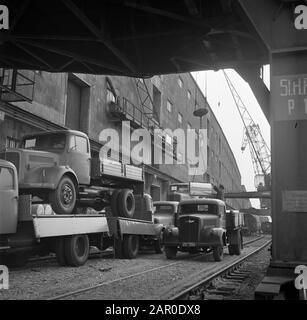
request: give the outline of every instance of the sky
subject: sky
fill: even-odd
[[[241,150],[243,135],[243,124],[222,71],[209,71],[193,72],[192,74],[209,103],[227,139],[235,157],[242,177],[242,182],[248,191],[255,191],[254,180],[254,172],[249,147],[247,147],[243,153]],[[254,95],[247,82],[241,78],[237,72],[231,69],[225,69],[226,72],[252,117],[255,123],[259,125],[262,134],[270,149],[270,127]],[[264,81],[269,89],[269,65],[264,66]],[[260,204],[258,199],[251,199],[252,207],[259,208]]]

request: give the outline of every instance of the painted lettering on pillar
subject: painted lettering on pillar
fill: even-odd
[[[295,7],[294,12],[296,15],[294,22],[294,25],[297,30],[301,30],[303,29],[307,30],[307,6],[305,5],[299,5]]]
[[[9,11],[8,7],[4,5],[0,5],[0,30],[4,29],[5,30],[9,30]]]
[[[307,119],[307,74],[303,74],[301,75],[295,75],[277,76],[273,77],[272,88],[271,95],[272,93],[272,104],[274,115],[274,120],[280,121],[287,120],[294,120]]]

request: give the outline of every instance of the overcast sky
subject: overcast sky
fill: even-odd
[[[236,159],[242,178],[242,182],[248,191],[255,191],[254,180],[254,172],[252,164],[250,151],[248,147],[242,154],[241,148],[243,136],[243,124],[222,71],[203,71],[192,73],[203,93],[207,92],[207,99],[216,117],[222,128]],[[254,95],[247,82],[242,79],[235,71],[231,69],[225,70],[251,115],[255,123],[259,124],[263,137],[270,148],[270,127]],[[265,66],[264,71],[264,81],[269,88],[269,66]],[[252,205],[259,209],[259,200],[252,200]]]

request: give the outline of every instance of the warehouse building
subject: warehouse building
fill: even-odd
[[[236,161],[225,136],[207,101],[190,73],[155,76],[149,79],[66,73],[51,73],[36,71],[17,71],[2,69],[0,73],[1,94],[0,105],[0,148],[7,147],[17,147],[22,135],[42,130],[53,130],[63,128],[68,128],[83,131],[90,137],[93,155],[98,156],[102,146],[99,136],[102,131],[107,128],[115,129],[121,137],[122,121],[129,121],[132,129],[145,128],[151,132],[155,129],[197,129],[201,127],[207,130],[207,135],[201,145],[201,151],[206,163],[206,172],[201,175],[191,175],[188,169],[189,159],[185,152],[177,149],[177,137],[170,134],[165,134],[163,142],[163,152],[171,152],[175,163],[185,158],[185,164],[145,164],[145,182],[146,192],[150,193],[154,200],[165,200],[170,183],[191,181],[204,182],[210,182],[216,186],[223,185],[226,191],[245,191],[241,183],[241,176]],[[247,200],[230,199],[226,202],[233,208],[249,208],[251,203]],[[198,108],[205,108],[208,112],[203,116],[202,121],[192,113]],[[123,161],[130,161],[123,156],[123,148],[121,148],[118,156]],[[153,142],[145,148],[152,151],[154,147]],[[196,145],[199,138],[196,134]],[[111,153],[111,157],[117,154]]]

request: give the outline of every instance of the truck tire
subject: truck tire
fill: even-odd
[[[139,236],[135,235],[124,235],[123,242],[123,253],[125,258],[129,259],[133,259],[137,257],[139,249]]]
[[[50,193],[49,196],[49,200],[52,207],[55,213],[60,214],[71,214],[75,208],[77,195],[76,188],[75,184],[74,183],[70,177],[66,176],[64,176],[60,181],[57,188]]]
[[[162,231],[159,237],[154,243],[154,247],[155,253],[159,254],[163,252],[164,251],[163,238],[163,234]]]
[[[175,258],[177,254],[177,246],[165,246],[164,250],[166,255],[167,259],[175,259]]]
[[[85,264],[88,258],[90,249],[89,243],[89,239],[87,235],[75,235],[65,238],[65,258],[68,266],[76,267],[81,266]]]
[[[119,215],[119,211],[118,207],[119,209],[118,203],[119,199],[119,195],[121,191],[122,190],[114,190],[111,196],[111,206],[112,216],[116,217],[117,216]]]
[[[67,264],[66,258],[65,255],[65,239],[64,237],[60,237],[55,240],[55,252],[57,261],[60,266],[66,266]]]
[[[122,189],[118,197],[119,200],[118,205],[120,216],[128,218],[133,218],[135,209],[135,199],[133,194],[131,190],[127,189]]]
[[[213,254],[214,260],[218,262],[221,261],[222,261],[223,257],[223,246],[219,245],[214,247],[213,248]]]

